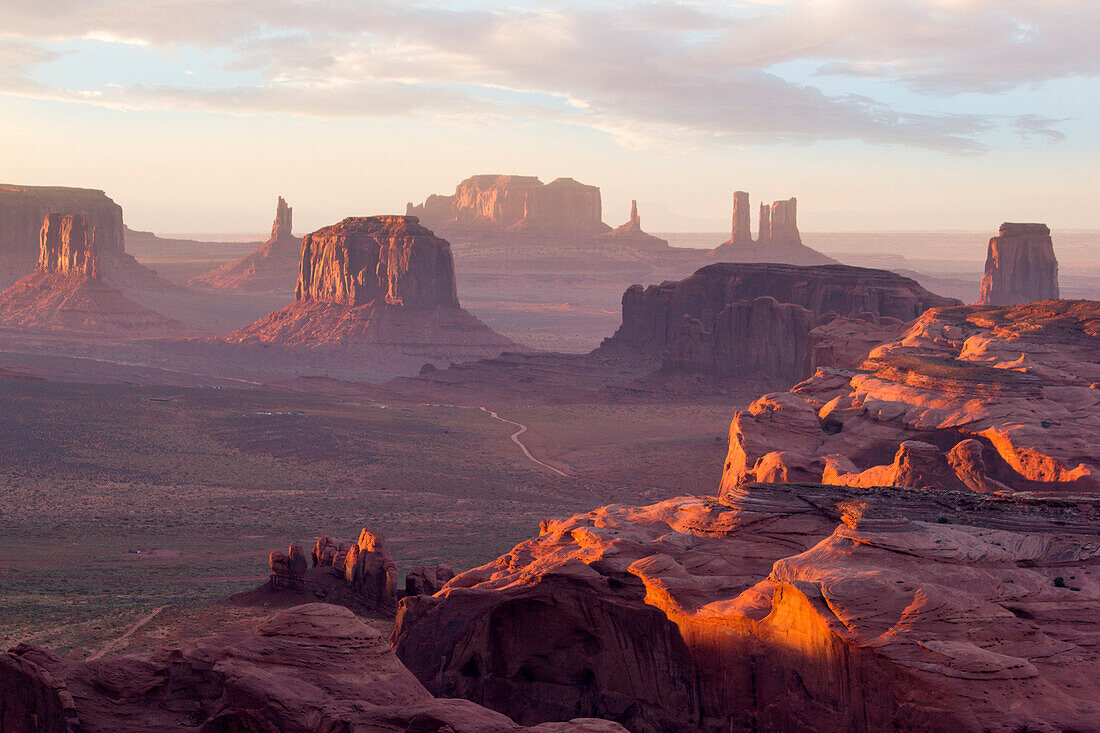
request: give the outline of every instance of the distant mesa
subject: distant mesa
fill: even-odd
[[[95,237],[83,215],[52,213],[46,215],[40,230],[38,264],[36,270],[0,293],[0,325],[9,327],[54,330],[74,330],[147,336],[186,332],[186,327],[126,298],[123,294],[102,279],[99,250],[101,240]]]
[[[190,280],[189,284],[200,287],[257,292],[272,292],[289,293],[294,288],[300,261],[301,239],[292,235],[292,220],[293,210],[280,195],[270,238],[250,254]]]
[[[318,346],[323,345],[386,347],[441,363],[496,356],[505,350],[519,348],[514,342],[498,334],[460,307],[456,291],[453,260],[449,243],[435,235],[412,216],[351,217],[303,237],[294,303],[230,335],[229,339],[236,342]]]
[[[580,183],[571,178],[559,178],[545,185],[535,176],[490,175],[475,175],[461,182],[452,196],[430,195],[422,205],[407,204],[407,215],[418,217],[427,227],[445,234],[488,232],[526,232],[548,234],[584,235],[589,236],[609,232],[609,227],[602,222],[601,194],[598,187]]]
[[[733,214],[731,238],[712,251],[712,255],[725,261],[740,262],[774,262],[807,265],[836,263],[833,259],[804,245],[797,227],[797,200],[793,198],[760,205],[758,238],[754,241],[751,234],[749,193],[742,191],[736,191],[733,198]]]
[[[642,230],[636,200],[632,200],[630,220],[626,223],[610,231],[596,236],[598,243],[637,249],[652,250],[664,250],[669,248],[669,244],[666,240],[650,235]]]
[[[911,279],[888,271],[839,265],[803,266],[766,263],[720,263],[703,267],[688,278],[649,286],[633,285],[622,295],[622,326],[598,348],[596,355],[625,355],[650,361],[668,371],[687,371],[720,378],[753,372],[800,379],[813,373],[811,329],[838,316],[861,317],[876,323],[883,318],[897,324],[912,320],[931,307],[956,305],[960,302],[931,293]]]
[[[1049,229],[1044,223],[1002,223],[998,235],[989,240],[985,270],[981,283],[978,304],[993,305],[1017,305],[1059,297],[1058,266]]]

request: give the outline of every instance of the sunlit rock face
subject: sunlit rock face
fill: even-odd
[[[229,341],[294,345],[367,345],[390,348],[435,362],[454,362],[496,356],[506,349],[519,348],[510,340],[496,333],[459,306],[456,291],[453,260],[449,243],[419,224],[415,216],[352,217],[303,237],[295,302],[230,335]]]
[[[1096,502],[1008,502],[970,492],[753,483],[716,497],[683,497],[644,507],[615,505],[543,525],[540,533],[498,560],[455,577],[438,594],[402,600],[394,637],[397,655],[433,693],[466,697],[527,723],[571,715],[597,715],[618,721],[634,732],[761,730],[848,731],[963,731],[1088,728],[1100,714],[1100,684],[1090,670],[1097,661],[1091,622],[1100,610],[1100,583],[1092,567],[1097,553]]]
[[[449,244],[421,225],[415,217],[379,216],[346,219],[338,224],[323,228],[305,237],[302,244],[300,272],[296,292],[296,300],[338,304],[353,307],[372,303],[401,306],[412,309],[438,307],[458,307],[453,262]]]
[[[501,231],[582,234],[591,235],[607,232],[609,228],[602,221],[602,205],[599,187],[582,184],[570,178],[559,178],[545,185],[534,176],[478,175],[462,181],[452,196],[430,195],[422,205],[407,204],[407,214],[421,219],[429,228],[446,232],[459,231]]]
[[[138,336],[184,334],[188,328],[130,300],[101,278],[102,266],[97,241],[84,216],[54,213],[45,216],[40,229],[38,264],[36,270],[0,293],[0,326],[35,331],[76,331]],[[124,262],[133,262],[127,255],[115,253]]]
[[[753,481],[803,481],[862,486],[891,485],[936,488],[964,488],[984,492],[1022,491],[1049,494],[1090,494],[1100,491],[1100,339],[1100,302],[1054,300],[1013,307],[973,306],[931,309],[899,336],[874,348],[858,370],[824,367],[788,392],[765,395],[734,417],[722,489],[728,492]]]
[[[319,731],[452,731],[460,733],[625,733],[621,727],[602,721],[576,721],[532,729],[520,727],[505,716],[464,700],[435,699],[395,657],[383,635],[343,607],[313,602],[275,613],[251,629],[232,631],[196,640],[180,640],[159,650],[87,662],[64,659],[44,649],[23,644],[0,654],[0,727],[1,733],[74,733],[78,731],[124,733],[155,731],[279,731],[283,733],[315,733]]]
[[[85,217],[78,215],[50,214],[45,217],[40,233],[40,246],[37,272],[94,277],[96,273],[96,258],[94,252],[94,238],[88,236]]]
[[[293,291],[299,270],[301,251],[301,240],[292,234],[293,210],[280,195],[277,202],[277,207],[270,238],[256,250],[241,258],[192,279],[189,283],[193,286],[221,289],[288,293]]]
[[[984,276],[981,282],[978,304],[993,305],[1017,305],[1059,297],[1058,276],[1058,266],[1049,229],[1045,224],[1002,223],[998,235],[989,240]]]
[[[913,280],[887,271],[836,265],[802,267],[768,263],[721,263],[702,268],[688,278],[645,287],[636,284],[624,292],[622,325],[612,337],[605,340],[596,354],[609,355],[624,351],[661,361],[667,369],[688,369],[721,377],[739,373],[767,371],[772,374],[798,378],[809,375],[812,362],[811,329],[838,316],[911,320],[928,308],[959,303],[930,293]]]
[[[99,190],[59,187],[17,186],[0,184],[0,253],[4,261],[3,267],[19,277],[28,274],[34,269],[39,247],[39,235],[45,216],[56,213],[82,216],[91,245],[102,257],[122,253],[124,240],[123,213],[121,207]]]

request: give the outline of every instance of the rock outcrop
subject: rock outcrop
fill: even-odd
[[[272,595],[284,605],[315,601],[342,605],[360,613],[393,614],[399,596],[397,568],[382,537],[363,528],[357,541],[341,540],[321,535],[308,555],[297,543],[291,543],[287,553],[273,552],[269,556],[270,581],[258,589],[234,597],[238,602],[249,603],[257,601],[270,602]],[[437,590],[443,583],[432,576]]]
[[[1073,502],[999,499],[967,492],[754,483],[714,497],[682,497],[642,508],[614,505],[565,520],[544,522],[540,533],[492,563],[459,575],[438,594],[403,599],[394,636],[396,654],[434,694],[461,696],[505,713],[523,723],[585,714],[611,718],[637,733],[732,730],[881,731],[1085,730],[1100,719],[1100,685],[1092,671],[1099,660],[1092,621],[1100,614],[1100,583],[1095,573],[1100,507],[1094,499]]]
[[[622,733],[622,728],[606,721],[582,720],[523,729],[505,716],[464,700],[435,699],[395,657],[383,635],[342,607],[314,603],[275,613],[253,630],[232,631],[152,652],[86,662],[66,660],[40,648],[22,645],[0,654],[0,733],[68,733],[106,731],[114,733],[189,730],[211,733],[218,731],[279,731],[285,733],[315,733],[319,731],[427,731],[463,733],[534,731],[545,733]]]
[[[751,235],[749,194],[742,191],[734,192],[733,207],[733,225],[730,239],[712,251],[712,256],[728,261],[741,262],[774,262],[807,265],[835,263],[833,259],[804,245],[797,227],[797,200],[793,197],[787,200],[760,205],[758,239],[754,241]]]
[[[599,188],[579,183],[571,178],[559,178],[546,185],[534,176],[476,175],[461,182],[452,196],[430,195],[422,205],[407,204],[407,215],[420,218],[429,228],[449,234],[466,231],[497,231],[554,233],[592,235],[607,232],[609,228],[602,222],[602,206]]]
[[[1100,303],[1093,301],[1046,301],[1016,307],[972,306],[931,309],[899,336],[874,348],[858,370],[824,368],[786,393],[767,394],[736,415],[730,429],[730,444],[722,486],[727,493],[746,483],[804,481],[860,486],[895,485],[922,488],[966,488],[981,492],[1027,492],[1046,495],[1088,494],[1100,491],[1100,333]]]
[[[750,221],[750,208],[749,193],[741,191],[736,191],[733,196],[733,208],[731,238],[727,242],[736,247],[747,247],[753,244]],[[764,209],[761,208],[761,226],[765,226],[764,217]]]
[[[6,286],[33,271],[39,252],[39,234],[45,216],[55,213],[77,215],[83,217],[91,245],[102,258],[123,253],[124,239],[123,215],[121,207],[99,190],[59,187],[24,186],[0,184],[0,286]]]
[[[288,293],[292,291],[299,273],[301,257],[301,239],[292,235],[292,222],[293,210],[280,195],[277,204],[277,208],[269,239],[256,250],[243,257],[190,280],[190,284],[200,287],[258,292],[273,292]]]
[[[886,271],[837,265],[810,267],[754,263],[722,263],[704,267],[686,279],[648,286],[634,285],[623,294],[623,323],[613,336],[605,341],[595,354],[608,357],[624,353],[672,368],[696,369],[717,376],[764,370],[774,374],[801,378],[809,375],[812,362],[809,335],[814,326],[838,316],[855,316],[859,314],[909,321],[928,308],[959,303],[930,293],[911,279]]]
[[[491,330],[458,305],[450,244],[419,224],[416,217],[382,216],[350,218],[305,236],[302,243],[295,303],[275,312],[228,337],[231,342],[295,345],[388,348],[443,364],[493,356],[517,345]]]
[[[1043,224],[1002,223],[998,236],[992,237],[989,242],[984,275],[981,282],[978,305],[1017,305],[1059,297],[1058,276],[1058,266],[1049,229]]]
[[[47,214],[41,226],[37,269],[0,293],[0,327],[13,327],[21,330],[98,332],[124,336],[181,335],[187,332],[187,327],[126,298],[121,292],[102,279],[97,240],[82,215]]]
[[[667,241],[646,233],[642,230],[636,201],[632,201],[630,219],[627,223],[603,234],[597,235],[595,239],[601,244],[630,249],[660,251],[670,247]]]

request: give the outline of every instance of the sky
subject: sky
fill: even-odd
[[[732,191],[748,190],[754,203],[797,196],[802,231],[947,230],[994,231],[1001,221],[1044,221],[1054,228],[1100,229],[1100,42],[1100,3],[1095,0],[764,0],[756,2],[611,2],[554,0],[391,2],[387,0],[0,0],[0,183],[99,187],[123,206],[129,226],[161,232],[262,232],[269,228],[278,194],[295,208],[295,232],[307,232],[347,216],[398,213],[432,193],[451,193],[462,178],[485,172],[572,178],[602,187],[605,222],[623,223],[635,198],[648,231],[720,231],[729,227]]]

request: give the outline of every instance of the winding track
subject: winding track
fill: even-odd
[[[519,429],[509,437],[516,444],[530,461],[563,477],[569,477],[569,475],[555,467],[550,465],[535,458],[530,451],[518,437],[527,431],[528,427],[521,423],[505,419],[499,416],[496,412],[481,406],[479,409],[499,421],[518,427]]]

